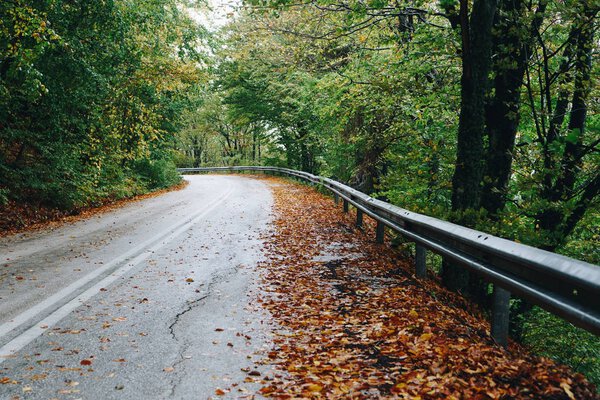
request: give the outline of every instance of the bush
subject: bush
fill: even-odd
[[[536,354],[550,358],[562,364],[569,365],[572,369],[585,375],[593,383],[600,387],[600,338],[561,319],[535,306],[530,312],[523,316],[523,342],[531,348]]]
[[[190,168],[194,167],[194,162],[195,162],[194,158],[187,155],[182,152],[173,152],[173,159],[174,163],[177,168]]]
[[[174,162],[162,159],[158,160],[153,160],[146,159],[135,162],[134,170],[146,184],[148,189],[152,190],[170,187],[181,182],[181,176],[177,171]]]

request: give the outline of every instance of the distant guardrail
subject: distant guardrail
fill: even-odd
[[[478,274],[494,284],[491,330],[492,337],[500,344],[506,346],[508,339],[509,303],[511,293],[528,300],[574,324],[600,336],[600,267],[595,265],[497,237],[493,235],[413,212],[373,198],[348,186],[333,180],[304,172],[285,168],[256,166],[181,168],[179,172],[238,172],[247,171],[278,174],[297,178],[323,187],[332,192],[336,200],[343,198],[343,210],[348,213],[350,203],[356,208],[356,225],[362,226],[364,213],[377,221],[376,240],[382,244],[386,226],[416,243],[415,265],[417,278],[426,278],[426,249],[438,254],[454,264],[460,265]]]

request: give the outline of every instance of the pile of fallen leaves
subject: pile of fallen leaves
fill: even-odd
[[[55,226],[65,223],[72,222],[110,211],[136,201],[158,196],[170,191],[184,189],[187,185],[188,181],[182,181],[181,183],[170,188],[158,190],[152,192],[123,199],[114,199],[108,198],[102,201],[100,205],[81,207],[70,210],[62,210],[55,208],[42,205],[38,205],[27,203],[21,203],[11,200],[6,204],[0,207],[0,237],[31,230],[44,229],[50,226]]]
[[[375,243],[373,227],[368,225],[363,232],[355,228],[353,215],[346,215],[328,198],[311,189],[280,180],[272,180],[275,201],[276,225],[267,242],[267,261],[261,266],[262,282],[266,294],[259,299],[282,329],[275,335],[275,348],[268,354],[266,363],[276,365],[280,372],[261,389],[261,395],[279,398],[374,398],[425,399],[598,399],[594,386],[582,376],[547,359],[533,356],[514,343],[506,350],[496,345],[490,337],[488,321],[462,299],[430,280],[416,280],[410,261],[404,260],[388,246]]]

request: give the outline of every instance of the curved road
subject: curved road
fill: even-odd
[[[126,205],[122,208],[52,230],[23,234],[0,239],[0,399],[195,399],[213,397],[217,388],[232,389],[226,397],[239,397],[256,390],[258,384],[242,383],[250,370],[255,378],[266,371],[254,365],[260,351],[270,347],[267,317],[252,303],[256,289],[256,265],[261,259],[261,235],[268,230],[272,201],[269,189],[262,181],[237,176],[186,176],[190,184],[183,190]]]

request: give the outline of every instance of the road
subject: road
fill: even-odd
[[[200,399],[214,396],[216,388],[233,389],[225,397],[236,398],[258,388],[257,384],[242,383],[250,368],[254,377],[265,373],[264,367],[256,366],[260,351],[270,347],[268,318],[254,302],[258,290],[256,265],[261,259],[261,235],[270,228],[272,196],[264,181],[235,176],[203,175],[185,177],[190,183],[185,189],[130,204],[125,207],[51,230],[23,234],[0,239],[0,383],[0,399]]]

